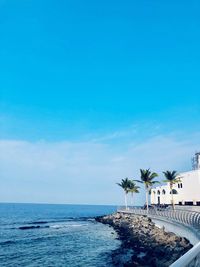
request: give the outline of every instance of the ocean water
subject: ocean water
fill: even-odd
[[[33,267],[40,266],[45,267],[56,266],[77,267],[99,267],[112,266],[111,255],[112,251],[116,249],[120,246],[120,241],[117,240],[112,228],[94,221],[93,216],[108,214],[116,211],[116,207],[112,206],[67,205],[25,204],[0,204],[0,267],[7,267],[28,266]]]

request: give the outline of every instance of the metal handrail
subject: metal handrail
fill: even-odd
[[[178,209],[174,210],[170,209],[169,210],[165,209],[164,210],[153,208],[155,209],[149,209],[148,214],[146,209],[143,209],[139,207],[130,207],[127,209],[123,207],[119,207],[121,208],[118,208],[118,212],[129,213],[140,215],[145,215],[150,217],[159,218],[170,220],[177,223],[187,226],[196,231],[196,232],[200,237],[200,213],[195,211],[191,211],[182,209]],[[186,253],[173,263],[170,267],[199,267],[200,265],[200,242],[197,243],[197,244]]]
[[[170,267],[199,267],[200,265],[200,242],[198,243],[186,253],[172,264],[171,263]]]
[[[175,222],[183,224],[187,226],[189,226],[196,230],[200,231],[200,213],[195,211],[186,211],[181,209],[171,210],[173,209],[168,210],[154,209],[149,209],[148,214],[146,209],[144,209],[137,207],[128,207],[128,209],[124,208],[125,207],[122,207],[118,208],[118,211],[128,213],[132,213],[140,215],[144,215],[160,217],[169,219]]]

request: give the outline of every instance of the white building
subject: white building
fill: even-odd
[[[192,171],[180,173],[178,177],[180,177],[180,182],[173,185],[173,189],[174,203],[178,205],[196,205],[200,206],[200,153],[196,153],[194,158],[193,159],[193,169]],[[171,193],[169,183],[165,185],[158,186],[156,187],[151,189],[151,204],[171,204]]]

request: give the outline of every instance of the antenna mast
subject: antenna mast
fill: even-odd
[[[192,164],[193,170],[199,170],[200,168],[200,152],[196,152],[194,157],[192,159]]]

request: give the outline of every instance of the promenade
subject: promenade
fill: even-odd
[[[152,219],[154,219],[167,222],[169,224],[176,224],[181,230],[182,226],[188,233],[191,233],[196,236],[197,240],[196,245],[175,262],[169,267],[195,267],[200,266],[200,207],[190,206],[179,206],[175,210],[169,209],[149,209],[148,215],[146,209],[139,208],[133,207],[135,208],[128,208],[127,210],[123,207],[118,208],[118,212],[131,214],[141,215],[145,215]]]

